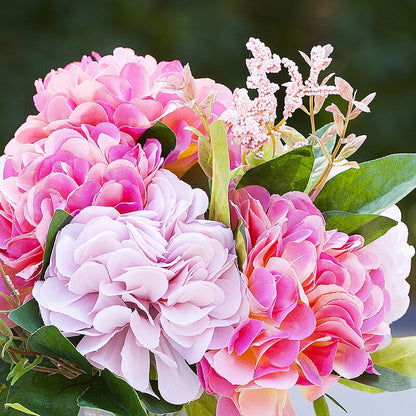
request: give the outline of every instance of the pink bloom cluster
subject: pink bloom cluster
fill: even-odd
[[[169,171],[161,170],[156,173],[147,189],[147,203],[143,210],[122,214],[112,207],[88,207],[80,211],[71,222],[59,232],[44,280],[35,283],[33,294],[39,304],[45,324],[57,326],[66,336],[84,335],[77,348],[97,368],[107,368],[124,379],[137,390],[153,394],[149,381],[150,367],[154,366],[158,375],[158,386],[161,396],[170,403],[181,404],[198,398],[202,391],[197,377],[188,365],[199,361],[208,348],[225,348],[234,328],[248,313],[245,287],[236,264],[232,232],[221,224],[203,219],[209,200],[203,191],[192,188]]]
[[[322,47],[319,45],[312,48],[311,53],[309,58],[303,51],[301,54],[310,67],[310,75],[304,83],[297,65],[293,61],[287,58],[283,58],[282,63],[287,69],[290,75],[291,81],[285,84],[286,88],[285,104],[283,114],[284,118],[287,119],[292,116],[293,112],[302,106],[302,101],[304,96],[316,96],[324,98],[331,94],[339,94],[337,87],[325,85],[329,78],[327,77],[319,86],[318,79],[319,74],[328,67],[332,60],[329,56],[333,52],[333,47],[329,44]]]
[[[0,258],[18,274],[14,283],[18,286],[38,275],[47,231],[52,214],[58,207],[73,214],[89,205],[115,206],[121,213],[141,209],[146,185],[154,172],[162,163],[159,144],[151,141],[145,146],[136,145],[137,138],[158,119],[171,127],[177,136],[177,147],[167,158],[165,166],[182,173],[196,162],[197,154],[197,136],[184,128],[190,125],[204,132],[201,118],[180,99],[180,94],[164,90],[166,83],[177,85],[179,90],[183,87],[184,69],[178,61],[157,63],[152,56],[136,56],[131,49],[116,48],[113,55],[101,57],[94,53],[95,59],[84,56],[81,62],[74,62],[62,69],[50,72],[43,81],[36,81],[37,93],[34,98],[38,114],[29,116],[6,147],[5,154],[1,159],[0,180]],[[209,79],[193,79],[195,101],[200,102],[212,95],[212,111],[208,120],[213,121],[220,115],[231,100],[231,91]]]
[[[324,218],[306,194],[298,192],[270,196],[264,188],[254,186],[231,192],[233,224],[240,218],[244,222],[246,229],[248,253],[244,266],[244,272],[248,281],[249,317],[240,324],[233,334],[227,348],[207,352],[198,367],[199,375],[205,389],[210,393],[222,396],[222,406],[234,409],[235,414],[249,415],[254,414],[243,407],[241,397],[248,390],[269,389],[270,394],[298,385],[302,386],[308,399],[315,399],[338,380],[333,371],[346,378],[353,378],[366,371],[372,372],[372,364],[369,353],[374,351],[390,331],[386,321],[391,304],[383,270],[376,254],[362,249],[363,239],[359,236],[349,236],[335,230],[326,232]],[[274,414],[290,414],[292,408],[289,401],[285,400],[286,413],[269,413]]]
[[[240,145],[247,151],[257,152],[265,144],[269,141],[270,137],[267,131],[266,125],[274,123],[276,115],[277,100],[274,94],[279,88],[277,84],[270,82],[267,76],[268,73],[276,73],[280,71],[280,57],[274,54],[258,39],[250,38],[247,47],[253,54],[253,58],[246,61],[250,75],[247,79],[247,88],[258,89],[258,96],[253,100],[251,100],[246,89],[236,89],[233,95],[233,103],[232,107],[226,110],[222,116],[223,120],[231,124],[231,132],[234,143]]]

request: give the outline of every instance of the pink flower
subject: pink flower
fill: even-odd
[[[201,387],[197,377],[188,365],[199,361],[208,348],[225,348],[234,328],[248,313],[247,302],[244,296],[245,287],[237,267],[232,232],[219,223],[201,218],[207,208],[208,198],[200,189],[193,190],[169,171],[161,170],[155,174],[147,190],[147,203],[143,210],[122,214],[111,207],[88,207],[80,211],[71,223],[62,229],[58,235],[44,281],[36,282],[33,293],[40,306],[44,323],[57,326],[66,336],[84,335],[77,348],[97,368],[107,368],[124,379],[137,390],[150,393],[149,374],[151,362],[158,374],[158,386],[162,397],[170,403],[183,403],[196,399],[201,394]]]
[[[110,122],[117,126],[121,131],[129,134],[136,139],[145,130],[159,120],[171,127],[178,137],[177,146],[167,159],[167,163],[174,163],[179,157],[177,168],[182,173],[197,161],[197,136],[184,128],[191,125],[204,133],[201,119],[182,98],[181,93],[185,86],[184,80],[186,72],[179,61],[157,63],[151,55],[138,56],[129,48],[115,48],[113,55],[101,56],[93,52],[94,59],[85,55],[80,62],[75,62],[48,74],[43,81],[38,79],[35,84],[37,92],[33,99],[40,114],[28,117],[27,121],[17,130],[15,137],[6,149],[6,154],[13,155],[17,144],[40,143],[54,131],[67,127],[80,129],[83,124],[94,126],[102,122]],[[231,101],[231,92],[224,86],[209,79],[194,79],[195,103],[202,104],[211,96],[212,111],[209,117],[210,122],[216,119]]]
[[[0,186],[0,237],[1,249],[0,258],[29,284],[32,279],[37,277],[40,270],[49,224],[55,210],[61,208],[74,215],[81,209],[90,205],[111,206],[123,213],[142,209],[145,203],[145,190],[153,175],[162,164],[160,143],[155,140],[148,140],[145,146],[135,145],[132,136],[120,130],[111,123],[103,122],[93,126],[83,125],[81,129],[67,128],[58,129],[39,142],[18,145],[16,141],[12,141],[8,146],[13,149],[13,156],[3,156]]]
[[[303,386],[304,393],[310,401],[323,394],[338,378],[333,371],[346,378],[353,378],[366,371],[372,371],[372,363],[369,355],[382,341],[388,330],[383,320],[390,308],[390,297],[386,288],[383,270],[370,262],[370,256],[362,249],[363,239],[359,236],[351,236],[335,231],[326,231],[324,218],[307,195],[299,192],[270,196],[263,188],[254,186],[231,192],[232,220],[242,219],[246,228],[248,254],[244,266],[244,272],[248,280],[250,315],[235,329],[227,348],[209,351],[205,355],[198,368],[201,381],[208,392],[230,398],[239,410],[238,397],[246,390],[268,389],[285,390],[295,385]],[[275,413],[285,416],[289,410]]]

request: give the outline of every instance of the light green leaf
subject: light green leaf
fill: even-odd
[[[210,125],[210,135],[212,147],[212,166],[213,170],[211,198],[210,205],[209,219],[223,223],[228,227],[230,227],[230,217],[228,195],[228,190],[230,178],[230,166],[227,139],[225,126],[221,120],[218,120]]]
[[[142,133],[142,135],[138,138],[137,142],[143,145],[146,143],[147,139],[155,139],[159,141],[161,145],[162,149],[162,155],[165,159],[173,149],[174,150],[176,146],[176,141],[177,141],[175,133],[165,124],[159,121]]]
[[[146,413],[142,407],[136,392],[128,383],[116,376],[107,370],[103,370],[100,376],[96,376],[93,381],[78,399],[78,405],[82,407],[101,409],[112,413],[116,416],[146,416]]]
[[[329,230],[336,229],[349,235],[358,234],[364,237],[365,241],[365,245],[375,240],[383,235],[391,228],[397,224],[398,222],[387,217],[370,214],[357,214],[349,212],[333,211],[328,211],[323,213],[326,223],[326,229]]]
[[[314,202],[320,211],[330,211],[335,210],[365,214],[377,214],[388,208],[400,200],[416,187],[416,154],[395,154],[389,156],[362,163],[359,169],[349,169],[340,173],[328,181],[318,195]]]
[[[317,399],[313,401],[313,405],[316,416],[330,416],[329,409],[324,396],[322,396]]]
[[[40,279],[43,280],[45,272],[49,264],[52,251],[57,234],[64,226],[70,223],[73,217],[65,211],[58,209],[54,212],[48,231],[46,241],[45,249],[43,257],[43,261]]]
[[[28,340],[28,344],[32,350],[41,354],[64,359],[76,364],[79,368],[92,375],[93,368],[86,359],[86,358],[79,353],[71,342],[65,337],[61,333],[55,326],[44,326],[31,335]]]
[[[207,393],[203,393],[203,395],[197,400],[192,402],[185,406],[187,416],[215,416],[216,412],[217,400],[215,396],[209,395]]]
[[[4,321],[4,320],[0,318],[0,333],[9,338],[13,337],[13,334],[9,327]]]
[[[211,144],[207,138],[201,136],[198,140],[198,162],[205,174],[208,178],[212,178],[212,153]]]
[[[234,237],[237,257],[238,259],[238,264],[241,271],[242,271],[244,262],[245,262],[247,255],[247,241],[245,232],[245,228],[243,222],[240,220],[238,220],[237,225],[234,231]]]
[[[333,403],[346,413],[348,414],[347,410],[333,397],[327,393],[324,395],[329,398]]]
[[[304,191],[309,181],[312,170],[314,159],[312,148],[311,146],[305,146],[293,150],[279,157],[266,162],[247,171],[241,178],[236,189],[251,185],[258,185],[262,186],[268,190],[270,194],[283,194],[290,191]]]
[[[389,368],[410,377],[416,379],[416,336],[411,337],[397,338],[393,338],[389,346],[372,354],[371,356],[375,364]]]
[[[362,391],[362,392],[374,394],[379,393],[383,393],[386,391],[357,382],[355,382],[351,380],[341,378],[338,382],[343,385],[352,389]]]
[[[35,299],[32,299],[22,305],[18,308],[9,313],[8,317],[19,326],[31,333],[35,332],[37,330],[44,325],[43,321],[41,317],[38,305]]]
[[[18,403],[6,403],[5,406],[19,411],[25,414],[27,414],[37,416],[42,416],[37,413],[35,413],[31,411],[25,407]]]
[[[381,374],[379,375],[365,373],[358,377],[351,380],[351,381],[362,384],[382,390],[392,392],[408,390],[416,387],[416,380],[398,372],[388,368],[377,365],[374,365],[374,368]],[[349,387],[356,388],[348,383],[344,383],[342,379],[342,383]]]

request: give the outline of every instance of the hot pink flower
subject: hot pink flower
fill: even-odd
[[[246,415],[239,403],[239,395],[247,389],[274,389],[275,393],[297,385],[304,386],[304,391],[309,400],[318,397],[336,381],[333,371],[346,378],[353,378],[366,371],[372,371],[372,363],[369,355],[382,341],[389,328],[382,322],[390,307],[390,297],[385,284],[383,270],[370,262],[370,255],[360,250],[364,240],[359,236],[351,236],[335,231],[326,231],[324,218],[306,194],[297,192],[270,196],[263,188],[254,186],[231,193],[233,223],[239,218],[245,223],[249,251],[243,268],[248,280],[250,316],[236,328],[227,348],[207,352],[198,367],[201,381],[208,392],[230,398],[241,412]],[[281,415],[291,414],[282,410]]]
[[[204,132],[201,119],[182,98],[181,93],[185,86],[185,77],[187,73],[179,61],[157,63],[151,55],[138,56],[129,48],[115,48],[113,55],[101,56],[94,52],[93,57],[84,56],[80,62],[75,62],[48,74],[43,81],[38,79],[35,84],[37,92],[33,99],[40,114],[28,117],[27,121],[20,127],[10,145],[6,147],[6,153],[12,155],[17,145],[41,142],[52,132],[66,127],[79,128],[84,124],[95,126],[102,122],[111,122],[121,130],[136,138],[146,129],[159,120],[169,125],[177,135],[177,146],[166,162],[172,163],[179,159],[176,166],[182,173],[196,162],[197,154],[197,136],[183,128],[190,125]],[[210,122],[216,119],[231,101],[231,92],[224,86],[206,78],[194,80],[195,103],[202,104],[211,97],[212,111],[209,117]]]
[[[123,213],[142,209],[145,202],[145,190],[156,170],[162,165],[160,144],[155,140],[148,140],[145,146],[135,145],[132,136],[121,131],[111,123],[104,122],[94,126],[83,125],[81,129],[63,128],[53,132],[40,142],[28,143],[18,146],[16,141],[10,143],[9,148],[13,147],[13,157],[3,156],[0,186],[0,237],[1,249],[0,258],[22,278],[28,281],[37,276],[40,269],[48,228],[54,211],[59,208],[75,215],[81,209],[90,205],[111,206]]]
[[[193,190],[169,171],[163,170],[156,173],[147,189],[147,203],[144,210],[123,214],[110,207],[89,207],[82,210],[58,235],[44,282],[36,282],[33,293],[40,306],[44,322],[58,327],[67,336],[84,335],[77,348],[93,364],[99,368],[107,368],[124,379],[138,391],[150,392],[149,375],[151,361],[158,374],[158,386],[162,397],[171,403],[183,403],[196,399],[202,391],[197,377],[187,364],[197,363],[208,348],[225,348],[234,328],[248,313],[245,289],[237,266],[232,233],[220,223],[201,219],[207,208],[208,198],[201,190]]]

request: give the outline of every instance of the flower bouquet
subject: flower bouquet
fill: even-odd
[[[403,315],[409,304],[407,278],[414,249],[407,244],[407,229],[395,204],[416,186],[416,154],[397,154],[359,164],[350,158],[367,137],[346,132],[352,120],[368,110],[375,93],[359,100],[351,85],[340,77],[318,79],[331,62],[332,46],[315,46],[309,55],[300,53],[311,70],[304,78],[294,61],[274,55],[260,40],[251,38],[247,44],[249,50],[247,87],[256,91],[252,99],[245,88],[232,91],[212,80],[194,78],[188,65],[182,66],[178,61],[157,63],[153,56],[136,56],[131,49],[115,48],[113,55],[85,57],[36,81],[35,104],[38,114],[29,116],[7,145],[1,158],[0,183],[1,406],[4,415],[76,416],[82,407],[121,416],[168,414],[195,416],[295,415],[288,389],[298,386],[319,415],[328,415],[327,398],[340,405],[327,391],[338,382],[359,390],[396,391],[416,387],[416,337],[391,339],[389,324]],[[277,84],[269,80],[268,73],[286,73],[283,109],[277,111]],[[310,132],[304,135],[289,124],[294,111],[304,111],[310,122]],[[331,114],[334,121],[319,128],[315,116],[322,108]]]

